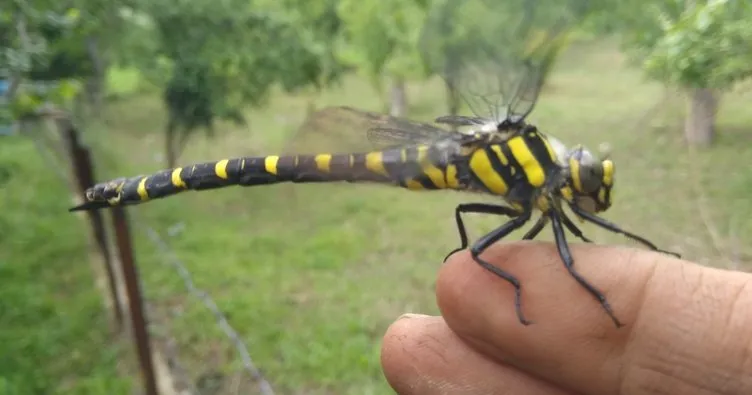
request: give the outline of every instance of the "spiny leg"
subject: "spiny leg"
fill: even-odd
[[[660,249],[650,241],[633,233],[623,230],[619,226],[592,214],[572,204],[570,206],[575,213],[585,220],[590,222],[612,232],[619,234],[636,241],[642,244],[652,250],[674,256],[678,258],[682,258],[680,254]]]
[[[559,254],[569,272],[575,279],[579,283],[591,294],[597,299],[618,328],[624,326],[615,315],[609,303],[604,295],[592,285],[573,268],[574,260],[569,249],[564,231],[559,214],[552,209],[549,213],[551,220],[557,247]]]
[[[539,233],[544,229],[548,222],[548,217],[544,215],[539,218],[539,219],[529,231],[523,236],[522,240],[531,240],[538,236]]]
[[[520,212],[506,206],[482,203],[468,203],[464,204],[459,204],[455,210],[455,216],[458,232],[460,237],[461,245],[460,247],[453,250],[444,258],[444,262],[453,254],[468,247],[468,240],[465,226],[462,217],[462,213],[475,213],[486,214],[503,215],[511,217],[516,217],[520,215]]]
[[[567,227],[569,231],[582,240],[587,243],[592,243],[592,240],[586,237],[578,227],[568,218],[564,212],[560,212],[562,223]]]
[[[524,326],[533,323],[525,318],[521,306],[521,287],[519,281],[515,277],[503,270],[480,258],[479,255],[492,244],[513,232],[523,226],[530,218],[531,214],[529,209],[525,212],[502,225],[479,239],[471,248],[471,256],[477,263],[487,270],[507,281],[515,288],[515,309],[519,320]]]

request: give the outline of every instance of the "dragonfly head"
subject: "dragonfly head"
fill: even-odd
[[[611,194],[614,178],[614,163],[608,158],[608,154],[604,153],[600,159],[595,157],[591,152],[581,146],[577,146],[568,152],[566,160],[569,171],[567,178],[567,184],[573,203],[589,212],[594,213],[605,211],[611,206],[612,201]]]

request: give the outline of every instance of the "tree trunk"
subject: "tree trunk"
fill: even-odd
[[[390,96],[390,115],[398,117],[402,117],[405,116],[407,108],[407,103],[405,85],[403,77],[394,77],[392,81],[391,91]]]
[[[688,109],[685,121],[684,132],[686,141],[689,145],[696,146],[706,147],[712,144],[715,133],[715,120],[718,104],[718,100],[712,90],[707,88],[695,88],[690,91],[690,95],[688,103]]]
[[[86,43],[87,51],[93,66],[94,75],[87,79],[87,95],[90,103],[93,107],[95,116],[100,116],[103,109],[106,81],[107,63],[104,59],[99,48],[99,43],[95,37],[86,37]]]
[[[457,88],[455,85],[455,82],[450,79],[446,79],[445,84],[447,92],[447,103],[449,115],[458,115],[461,103],[461,98]]]
[[[177,123],[171,116],[167,124],[165,134],[165,151],[167,168],[174,168],[177,161],[177,154],[175,145],[175,141],[177,132]]]

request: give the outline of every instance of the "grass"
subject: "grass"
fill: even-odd
[[[390,394],[379,366],[379,343],[386,327],[403,312],[437,313],[432,286],[443,256],[458,243],[452,215],[455,204],[474,198],[453,192],[417,193],[375,186],[327,185],[281,185],[261,188],[236,188],[187,194],[131,209],[137,257],[147,296],[157,310],[160,327],[167,327],[179,346],[181,359],[195,378],[221,374],[222,393],[253,393],[254,387],[243,372],[236,352],[215,324],[210,313],[191,296],[142,232],[144,224],[166,234],[168,228],[176,230],[167,240],[192,273],[196,284],[211,294],[248,346],[251,354],[279,394]],[[747,263],[752,259],[745,247],[734,240],[748,240],[752,236],[751,205],[746,197],[752,192],[752,175],[739,165],[752,161],[750,143],[752,118],[737,95],[727,97],[720,115],[718,144],[711,150],[690,155],[682,145],[679,118],[682,108],[671,101],[648,123],[637,121],[662,98],[662,87],[642,80],[639,73],[623,65],[621,55],[606,45],[595,48],[575,47],[565,54],[531,120],[570,144],[581,142],[593,148],[605,140],[611,144],[617,167],[615,207],[605,216],[697,262],[725,266],[729,257]],[[216,140],[194,139],[180,160],[184,164],[240,155],[277,153],[303,120],[312,99],[318,107],[345,104],[372,110],[382,110],[380,97],[362,80],[353,75],[342,86],[317,95],[275,95],[269,107],[249,112],[249,128],[226,126]],[[163,167],[161,133],[165,116],[157,96],[140,96],[108,108],[106,126],[90,127],[87,138],[95,148],[98,179],[152,172]],[[438,81],[408,86],[412,118],[428,120],[444,111],[443,91]],[[699,205],[694,185],[702,186],[705,212],[723,242],[721,254],[715,251],[704,222],[697,213]],[[45,206],[50,221],[84,229],[57,201]],[[80,252],[83,236],[70,232],[54,244],[63,251]],[[498,224],[499,219],[473,218],[468,224],[474,237]],[[626,243],[622,239],[586,225],[590,237],[605,243]],[[46,196],[68,196],[63,190]]]
[[[119,347],[111,344],[108,324],[99,293],[95,287],[82,233],[68,231],[81,227],[81,221],[73,216],[64,214],[69,201],[67,188],[40,157],[31,141],[15,136],[0,138],[0,218],[0,395],[73,394],[128,394],[129,381],[118,377]]]

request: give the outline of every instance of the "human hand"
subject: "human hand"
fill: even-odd
[[[617,330],[599,305],[566,271],[553,245],[539,242],[519,242],[492,246],[484,255],[487,260],[514,274],[522,284],[522,309],[534,324],[527,326],[520,324],[515,313],[513,288],[472,261],[467,250],[453,255],[442,268],[436,285],[437,299],[443,317],[404,315],[387,330],[382,347],[382,364],[387,380],[399,395],[445,394],[460,395],[591,395],[700,395],[719,394],[752,395],[752,275],[704,267],[668,256],[642,250],[584,244],[572,245],[576,266],[581,274],[606,295],[616,314],[627,325]]]

